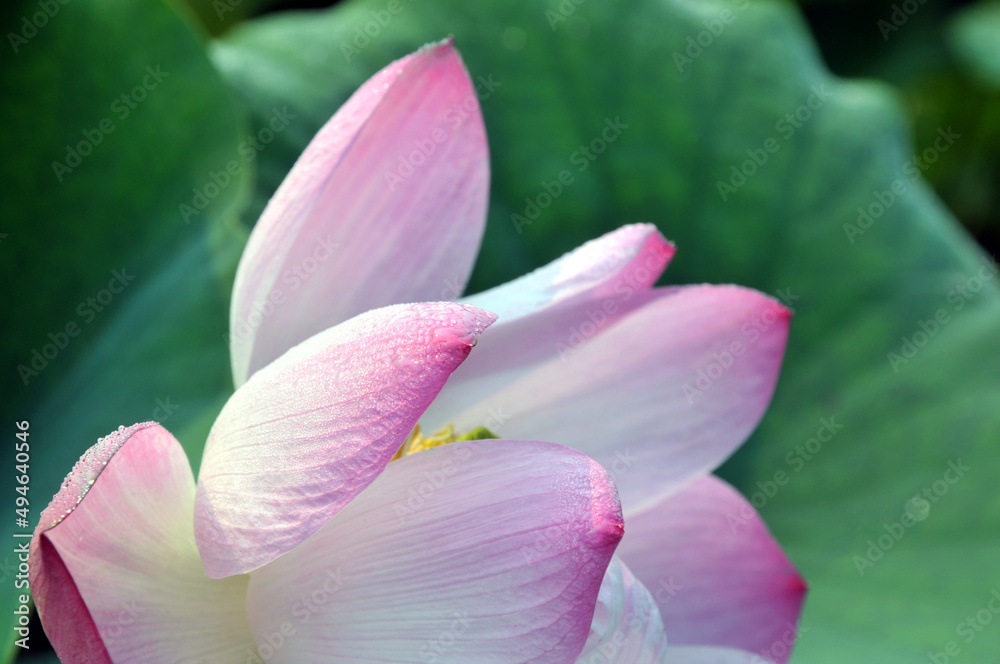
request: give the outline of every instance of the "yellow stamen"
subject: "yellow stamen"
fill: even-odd
[[[419,423],[417,424],[404,443],[393,457],[393,461],[413,453],[459,441],[489,439],[499,438],[485,427],[478,427],[463,435],[456,436],[453,425],[449,424],[430,435],[425,437],[421,432]]]

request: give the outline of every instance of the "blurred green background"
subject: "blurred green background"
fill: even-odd
[[[352,0],[327,10],[278,0],[191,0],[189,5],[151,0],[17,0],[0,8],[7,44],[0,48],[0,160],[5,193],[0,202],[4,447],[12,451],[17,421],[31,421],[31,525],[75,460],[95,439],[122,424],[157,418],[180,438],[196,466],[207,430],[232,388],[225,337],[232,275],[249,228],[310,137],[359,84],[392,60],[451,33],[477,82],[492,149],[493,178],[488,232],[471,287],[475,291],[513,278],[624,222],[654,221],[680,249],[663,283],[733,282],[792,296],[796,314],[782,378],[771,409],[757,433],[719,472],[750,496],[780,470],[792,477],[760,510],[811,586],[794,663],[996,663],[1000,654],[1000,620],[986,607],[1000,585],[999,408],[1000,296],[992,257],[1000,237],[1000,3],[817,1],[797,5],[757,0],[683,1],[519,0],[402,0],[399,14],[386,14],[388,0]],[[518,230],[513,221],[611,117],[629,126],[538,218]],[[12,659],[15,556],[6,544],[0,552],[0,661]],[[789,462],[827,417],[844,427],[803,464]],[[52,661],[37,622],[24,661]],[[876,544],[905,513],[921,519],[887,547]],[[289,119],[267,144],[253,141],[277,114]],[[10,512],[0,523],[3,538],[21,530]],[[943,481],[951,464],[969,467],[953,485]],[[236,175],[223,172],[234,157],[243,165]]]

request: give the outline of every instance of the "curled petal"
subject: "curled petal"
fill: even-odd
[[[478,401],[450,414],[436,407],[427,425],[451,420],[459,430],[485,425],[505,437],[536,437],[578,448],[614,473],[626,515],[673,493],[722,462],[749,436],[767,409],[776,383],[787,339],[790,312],[778,302],[756,291],[735,286],[693,286],[649,291],[551,309],[538,317],[549,322],[522,329],[521,344],[545,348],[549,356],[519,372],[499,370],[483,380],[493,391],[477,394]],[[481,350],[490,352],[486,337]]]
[[[249,376],[310,336],[364,311],[396,303],[455,299],[465,287],[485,226],[489,182],[488,147],[475,88],[459,56],[448,39],[393,63],[365,83],[317,134],[273,197],[251,235],[237,271],[230,315],[231,349],[235,385],[240,386]]]
[[[606,472],[582,454],[557,445],[535,442],[489,440],[459,442],[415,453],[392,463],[371,485],[302,545],[252,574],[247,614],[259,644],[266,647],[268,635],[285,632],[289,634],[270,662],[295,664],[364,662],[538,664],[572,661],[586,642],[601,581],[622,531],[620,506]]]
[[[181,661],[235,661],[253,644],[244,610],[248,579],[243,577],[219,581],[206,578],[194,542],[192,522],[194,481],[188,461],[179,443],[166,430],[153,422],[122,429],[102,440],[83,456],[43,515],[31,544],[30,579],[36,607],[50,641],[63,662],[87,664]]]
[[[610,662],[617,664],[672,664],[667,657],[667,639],[662,620],[655,602],[648,591],[616,556],[609,566],[602,583],[589,638],[576,664],[604,664]]]
[[[430,426],[442,426],[457,414],[556,356],[569,331],[582,325],[593,326],[595,317],[604,326],[615,322],[646,300],[645,294],[660,276],[676,250],[651,223],[625,226],[585,244],[555,261],[525,276],[493,289],[462,299],[463,303],[480,307],[498,314],[498,321],[484,337],[475,355],[457,371],[428,412],[427,421]]]
[[[653,224],[635,224],[624,226],[587,243],[542,268],[500,286],[463,299],[464,303],[490,310],[497,314],[500,322],[497,328],[521,317],[537,313],[555,305],[584,299],[591,300],[620,294],[625,289],[640,291],[652,287],[663,272],[675,252],[675,246],[666,240]]]
[[[308,339],[253,376],[227,402],[210,432],[199,477],[195,510],[195,533],[208,576],[216,578],[254,570],[304,541],[369,484],[382,471],[455,368],[466,358],[480,333],[495,319],[492,314],[453,303],[399,305],[369,312]]]

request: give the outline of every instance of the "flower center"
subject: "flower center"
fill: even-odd
[[[421,426],[417,424],[404,443],[390,461],[393,461],[413,453],[459,441],[490,439],[497,439],[498,437],[486,427],[477,427],[462,435],[456,435],[452,423],[426,436],[421,433]]]

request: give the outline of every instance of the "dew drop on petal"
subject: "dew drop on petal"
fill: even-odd
[[[80,504],[114,455],[134,433],[156,423],[146,422],[127,427],[119,426],[117,430],[99,440],[83,454],[63,481],[60,489],[47,508],[42,512],[36,532],[46,530],[56,525],[72,513],[76,506]]]

